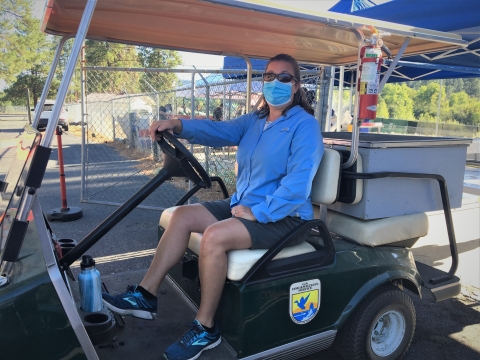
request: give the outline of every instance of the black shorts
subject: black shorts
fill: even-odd
[[[251,249],[267,249],[271,247],[283,237],[295,228],[307,221],[295,217],[287,216],[287,217],[276,222],[260,223],[256,221],[252,221],[241,218],[236,218],[245,226],[249,233],[252,241],[252,245]],[[233,217],[231,213],[230,204],[230,199],[225,199],[225,200],[202,202],[200,204],[207,208],[219,221],[225,220]],[[288,246],[296,245],[304,241],[308,238],[308,232],[306,232],[290,243]]]

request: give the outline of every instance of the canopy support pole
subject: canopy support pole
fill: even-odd
[[[87,97],[86,88],[87,75],[86,66],[86,60],[85,53],[86,49],[85,40],[82,44],[81,53],[81,62],[80,60],[81,68],[80,80],[81,82],[81,148],[81,183],[80,202],[84,203],[84,194],[86,194],[86,166],[85,159],[87,158],[86,149],[86,128],[88,121],[86,110],[86,95]],[[113,121],[113,127],[115,130],[115,121]],[[114,113],[112,108],[112,116],[113,118]],[[112,107],[113,109],[113,98],[112,100]],[[115,135],[113,140],[115,141]]]
[[[339,91],[338,98],[337,116],[336,127],[335,131],[339,132],[340,130],[342,114],[343,106],[343,97],[344,83],[343,85],[344,79],[344,71],[345,67],[344,66],[340,66],[339,82],[338,91]]]
[[[384,86],[397,65],[398,62],[409,44],[411,39],[410,37],[407,37],[392,62],[391,62],[387,71],[384,75],[379,85],[378,93],[380,94]]]
[[[69,85],[74,72],[76,63],[78,58],[91,21],[97,0],[88,0],[86,4],[75,40],[72,51],[69,58],[66,69],[61,82],[57,96],[44,136],[41,141],[41,145],[45,147],[49,147],[55,131],[63,104],[65,100]]]
[[[36,128],[38,125],[39,119],[46,99],[58,64],[60,57],[62,51],[66,41],[73,37],[73,35],[64,35],[60,40],[57,47],[53,62],[46,80],[39,102],[38,102],[36,110],[32,124],[32,127]]]
[[[250,58],[242,54],[234,53],[225,53],[222,55],[229,56],[234,56],[242,58],[245,62],[247,67],[247,69],[246,100],[246,113],[249,113],[251,110],[251,92],[252,74],[253,74],[252,70],[252,66]]]
[[[360,77],[360,68],[361,60],[360,55],[361,49],[364,44],[364,37],[363,32],[357,29],[352,29],[357,38],[358,42],[357,67],[356,81],[354,90],[355,92],[354,106],[353,117],[353,124],[351,145],[351,149],[349,157],[346,162],[342,164],[342,168],[345,169],[351,167],[356,161],[358,154],[358,145],[360,122],[358,119],[359,93],[357,84]]]
[[[326,118],[325,131],[329,132],[333,129],[331,129],[331,124],[333,105],[333,92],[335,76],[335,67],[331,65],[330,70],[330,75],[328,88],[327,107]]]

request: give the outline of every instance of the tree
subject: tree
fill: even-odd
[[[100,41],[86,40],[86,60],[87,66],[123,67],[130,68],[139,67],[139,63],[137,53],[134,46]],[[141,74],[136,72],[131,73],[124,71],[112,71],[104,72],[90,71],[87,78],[87,89],[88,93],[112,93],[116,94],[123,93],[138,93],[140,89],[140,81]]]
[[[474,98],[469,96],[466,92],[462,91],[462,92],[455,93],[449,98],[450,111],[448,115],[449,119],[458,122],[469,125],[474,125],[480,123],[480,100]]]
[[[17,75],[27,69],[31,69],[36,66],[46,66],[52,56],[53,47],[52,38],[40,32],[40,21],[32,17],[31,8],[31,2],[26,0],[3,0],[0,4],[0,50],[0,72],[7,84],[15,81]]]
[[[149,68],[173,68],[183,63],[180,55],[177,51],[160,49],[147,47],[139,47],[138,52],[138,58],[142,67]],[[146,92],[152,91],[151,85],[157,92],[172,90],[179,80],[175,73],[145,73],[142,86],[142,90]],[[148,84],[145,83],[146,80]]]
[[[28,88],[30,92],[30,95],[33,99],[33,107],[37,104],[45,83],[46,75],[41,70],[41,66],[33,66],[30,70],[26,71],[19,75],[17,77],[16,81],[10,86],[5,89],[5,94],[2,100],[10,101],[14,105],[27,105],[26,96],[26,89]],[[59,85],[59,81],[55,79],[52,82],[50,89],[50,93],[56,93]]]
[[[390,117],[387,105],[386,104],[385,100],[381,99],[380,99],[378,103],[377,112],[377,117],[385,119],[389,119]]]
[[[437,117],[440,86],[439,81],[431,81],[424,85],[419,88],[414,96],[415,102],[415,107],[414,112],[416,117],[419,118],[423,114],[429,114],[430,116]],[[442,90],[440,102],[441,107],[439,112],[444,115],[449,112],[449,103],[447,100],[446,91],[445,87],[442,87]]]
[[[478,78],[467,78],[463,79],[464,84],[464,88],[463,89],[469,96],[473,97],[480,98],[480,79]]]
[[[384,101],[387,106],[390,117],[394,119],[410,120],[414,120],[413,105],[413,100],[412,95],[414,94],[414,90],[409,87],[405,84],[400,85],[398,84],[386,84],[380,96],[380,101]]]
[[[464,87],[464,82],[462,78],[458,78],[456,79],[447,79],[444,81],[447,97],[448,99],[452,94],[463,91]]]
[[[26,92],[27,86],[33,99],[33,103],[35,106],[41,93],[53,54],[54,45],[51,37],[44,34],[40,31],[40,21],[32,17],[31,10],[31,2],[24,0],[3,0],[0,4],[0,50],[0,73],[9,86],[5,91],[4,100],[10,101],[15,104],[26,104]]]

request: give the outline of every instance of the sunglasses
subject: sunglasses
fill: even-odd
[[[296,81],[298,81],[293,75],[286,73],[277,74],[273,73],[264,73],[262,76],[264,81],[266,82],[270,82],[277,78],[279,82],[284,83],[288,83],[292,81],[292,79]]]

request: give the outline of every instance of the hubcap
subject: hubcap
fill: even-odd
[[[381,315],[374,327],[370,336],[371,348],[375,355],[382,357],[390,355],[398,348],[404,337],[406,324],[405,319],[401,313],[394,310],[390,310]]]

